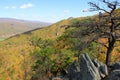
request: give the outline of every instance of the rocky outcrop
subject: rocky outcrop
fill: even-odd
[[[70,65],[68,71],[69,80],[100,80],[101,78],[99,74],[99,70],[94,64],[88,55],[89,54],[85,54],[80,57],[78,62],[75,62]]]
[[[68,71],[69,75],[68,73],[69,79],[70,80],[77,80],[79,78],[80,68],[80,67],[77,61],[75,61],[70,65],[69,66]]]
[[[69,66],[68,71],[68,76],[69,80],[104,80],[102,79],[107,80],[120,80],[120,62],[114,63],[116,64],[111,65],[111,70],[113,70],[109,73],[111,74],[108,74],[108,70],[106,64],[104,64],[100,62],[96,59],[92,61],[88,55],[89,54],[83,54],[81,57],[80,56],[78,61],[76,61]]]
[[[108,72],[107,65],[100,62],[96,59],[94,60],[93,61],[94,65],[95,65],[99,72],[99,74],[101,77],[102,78],[103,78],[108,75]]]
[[[112,70],[107,78],[107,80],[120,80],[120,62],[117,62],[111,65],[110,66],[111,70]]]
[[[108,70],[106,65],[102,63],[101,63],[100,67],[97,69],[99,69],[99,73],[101,77],[102,78],[106,77],[108,74]]]
[[[109,75],[106,80],[120,80],[120,70],[116,70],[112,71]]]
[[[100,80],[101,79],[99,73],[98,69],[96,68],[94,64],[90,58],[86,53],[84,56],[83,54],[80,58],[80,71],[79,80]],[[86,77],[85,78],[85,76],[86,76]]]
[[[112,70],[118,70],[119,69],[120,71],[120,62],[117,62],[111,65],[110,66]]]

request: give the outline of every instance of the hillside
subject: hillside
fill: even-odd
[[[0,18],[0,39],[7,38],[11,36],[13,36],[17,34],[18,34],[31,30],[42,27],[50,25],[51,24],[46,22],[42,22],[32,21],[22,20],[11,18]]]
[[[31,66],[31,61],[30,52],[33,52],[34,48],[34,46],[31,42],[35,40],[36,39],[42,38],[43,39],[52,39],[54,40],[64,32],[65,28],[66,27],[62,27],[60,26],[68,24],[68,21],[66,20],[62,20],[64,21],[61,21],[50,26],[36,29],[34,30],[25,32],[21,34],[18,34],[9,38],[5,40],[0,42],[0,51],[1,49],[0,54],[1,55],[0,59],[2,59],[2,61],[0,61],[0,62],[2,66],[0,66],[0,80],[17,80],[19,77],[19,80],[23,80],[22,79],[24,75],[23,69],[21,68],[23,63],[24,57],[22,54],[25,54],[27,58],[29,66],[28,69],[28,71],[30,71],[29,69],[31,69],[30,64]],[[12,69],[15,72],[12,74],[15,74],[13,78],[10,75]],[[2,77],[3,76],[5,77]]]
[[[93,37],[97,35],[95,33],[92,35],[86,37],[86,36],[79,37],[81,36],[79,36],[82,31],[86,29],[87,32],[88,27],[84,26],[89,23],[90,23],[91,19],[96,18],[96,14],[95,16],[86,17],[74,18],[69,18],[65,20],[60,21],[47,27],[44,27],[36,29],[29,31],[23,32],[22,34],[18,34],[9,38],[5,40],[0,42],[0,66],[0,80],[23,80],[26,76],[26,79],[30,80],[31,78],[38,80],[37,78],[47,76],[51,76],[55,73],[63,72],[67,68],[69,64],[75,60],[77,60],[78,52],[79,51],[81,54],[84,53],[88,52],[91,57],[100,59],[102,62],[105,58],[105,54],[102,53],[102,52],[107,50],[103,48],[104,47],[94,42],[89,43],[89,44],[86,48],[86,41],[88,41]],[[112,62],[113,61],[118,60],[120,59],[114,59],[120,56],[119,54],[120,50],[120,42],[116,42],[116,46],[113,52]],[[106,43],[106,39],[104,38],[102,38],[100,39],[97,40],[103,43]],[[81,42],[82,42],[82,45],[76,46]],[[79,50],[80,48],[81,50],[80,52]]]

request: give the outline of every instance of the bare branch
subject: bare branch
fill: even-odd
[[[120,27],[120,23],[118,23],[118,24],[114,26],[116,30],[118,29],[119,31],[118,27]]]
[[[115,38],[118,39],[120,39],[120,34],[116,34]]]
[[[94,41],[97,43],[107,48],[109,47],[104,43],[101,43],[97,41]]]
[[[91,2],[87,3],[94,8],[92,8],[94,12],[95,11],[99,10],[103,11],[107,13],[110,13],[106,10],[101,8],[96,4]]]
[[[120,20],[120,16],[118,16],[116,17],[111,18],[114,20]]]

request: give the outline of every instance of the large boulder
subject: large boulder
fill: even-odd
[[[104,80],[102,79],[107,80],[120,80],[120,62],[115,63],[111,65],[110,66],[109,70],[110,70],[108,75],[108,69],[106,65],[107,64],[104,64],[100,62],[96,59],[92,61],[88,55],[89,54],[84,54],[80,56],[78,61],[76,61],[69,66],[68,73],[69,80]]]
[[[117,62],[111,65],[110,66],[112,70],[118,70],[119,69],[120,71],[120,62]]]
[[[80,57],[79,61],[80,59],[80,72],[79,79],[77,80],[100,80],[101,78],[99,74],[99,73],[98,69],[97,69],[92,61],[88,55],[89,54],[84,54]]]
[[[107,76],[108,74],[108,70],[106,64],[101,63],[100,68],[99,66],[99,71],[101,78],[103,78]]]
[[[94,59],[93,62],[96,67],[99,71],[99,73],[101,77],[102,78],[106,77],[108,74],[108,72],[107,65],[100,62],[96,59]]]
[[[120,70],[115,70],[111,72],[108,77],[107,80],[120,80]]]
[[[97,69],[98,68],[101,66],[99,61],[96,59],[94,59],[93,62]]]
[[[68,70],[68,74],[69,80],[78,80],[80,71],[80,67],[77,61],[74,61],[70,66],[69,64]]]

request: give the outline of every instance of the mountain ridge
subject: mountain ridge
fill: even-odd
[[[23,33],[27,31],[34,30],[34,29],[43,27],[51,25],[51,23],[44,22],[34,21],[24,20],[12,18],[0,18],[0,38],[7,38],[13,36],[17,34]]]

